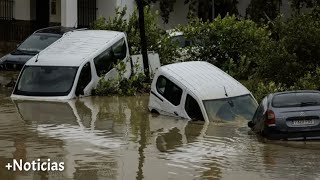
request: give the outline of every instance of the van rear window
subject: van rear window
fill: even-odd
[[[275,107],[281,108],[282,107],[292,107],[311,106],[320,105],[320,93],[312,92],[291,92],[293,93],[279,94],[274,96],[272,100],[272,106]]]

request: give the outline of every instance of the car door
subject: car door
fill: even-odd
[[[205,121],[204,117],[199,104],[193,96],[187,93],[185,102],[184,107],[184,109],[188,117],[192,120]]]
[[[156,110],[161,114],[173,116],[181,116],[181,105],[180,107],[183,90],[183,89],[166,77],[162,75],[157,78],[155,92],[153,90],[151,93],[152,95],[156,97],[157,98],[154,98],[158,107]]]
[[[259,133],[261,133],[263,131],[265,122],[264,123],[265,119],[265,114],[267,110],[267,97],[265,97],[262,101],[257,110],[256,111],[256,112],[253,118],[254,128],[254,132]]]
[[[87,62],[82,68],[79,76],[76,88],[75,95],[78,96],[86,96],[91,95],[91,91],[93,87],[92,75],[92,71],[90,62]]]

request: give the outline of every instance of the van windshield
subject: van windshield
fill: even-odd
[[[206,100],[204,101],[204,105],[210,121],[222,120],[231,121],[236,119],[237,118],[243,118],[247,120],[253,119],[252,118],[258,105],[250,94],[246,94],[248,95],[244,95],[235,97],[221,99],[213,100]]]
[[[71,90],[78,67],[74,67],[52,66],[25,66],[16,86],[14,94],[20,95],[33,96],[63,96],[68,95]]]

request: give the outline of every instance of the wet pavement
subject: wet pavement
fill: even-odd
[[[249,135],[245,120],[238,120],[234,122],[222,123],[212,122],[208,124],[191,122],[185,120],[150,114],[147,109],[148,95],[132,97],[91,97],[65,102],[51,102],[13,101],[9,98],[11,89],[1,87],[0,92],[0,179],[140,179],[241,179],[319,179],[320,175],[318,168],[320,164],[320,142],[304,142],[262,141],[254,135]],[[61,172],[17,172],[9,171],[5,168],[6,164],[14,159],[21,159],[25,162],[30,162],[39,158],[59,162],[65,162],[65,170]],[[3,81],[8,81],[13,75],[4,73],[8,76],[3,77]]]

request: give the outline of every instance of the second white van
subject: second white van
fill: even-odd
[[[249,90],[236,80],[215,66],[209,63],[201,61],[193,61],[189,62],[185,62],[172,64],[160,67],[155,75],[151,86],[151,90],[149,102],[149,111],[165,115],[180,117],[188,119],[192,119],[205,121],[226,120],[231,121],[238,117],[242,117],[245,119],[250,120],[254,114],[257,107],[257,102]]]

